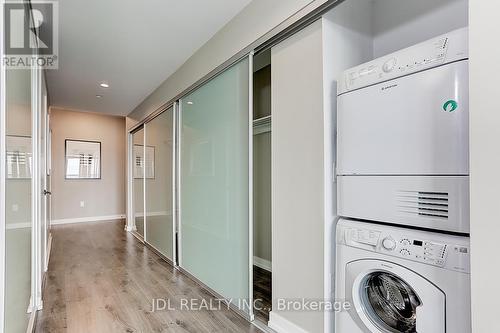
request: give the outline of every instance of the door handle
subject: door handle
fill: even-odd
[[[52,193],[50,191],[44,190],[43,193],[45,195],[51,195]]]

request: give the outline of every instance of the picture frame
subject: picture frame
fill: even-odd
[[[97,141],[70,139],[65,139],[65,179],[70,180],[85,179],[89,180],[94,179],[101,179],[101,142]]]

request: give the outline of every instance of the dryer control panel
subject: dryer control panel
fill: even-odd
[[[349,69],[343,73],[343,77],[340,81],[338,95],[343,93],[402,76],[434,67],[447,63],[468,58],[468,43],[467,28],[462,28],[421,43]]]
[[[364,227],[362,222],[354,222],[360,226],[352,227],[353,226],[340,228],[337,240],[341,244],[387,255],[406,259],[451,270],[470,273],[469,242],[469,238],[410,229],[381,225],[374,228],[372,223],[369,228]],[[351,226],[354,223],[350,221]]]

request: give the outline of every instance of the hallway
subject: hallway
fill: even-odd
[[[223,306],[221,310],[213,311],[209,310],[189,311],[181,306],[181,299],[209,300],[214,298],[188,278],[177,271],[128,233],[123,231],[124,221],[116,221],[56,226],[52,228],[53,241],[51,257],[44,292],[44,308],[38,315],[36,332],[44,333],[69,332],[74,333],[83,332],[104,333],[128,332],[261,332],[258,329],[233,312]],[[169,299],[173,310],[151,312],[153,299]]]

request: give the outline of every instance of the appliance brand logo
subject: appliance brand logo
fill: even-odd
[[[398,86],[397,84],[393,84],[391,85],[385,86],[380,89],[383,91],[387,90],[393,88],[394,88]]]
[[[457,101],[453,100],[449,100],[443,104],[443,110],[447,112],[453,112],[458,108],[458,104]]]

